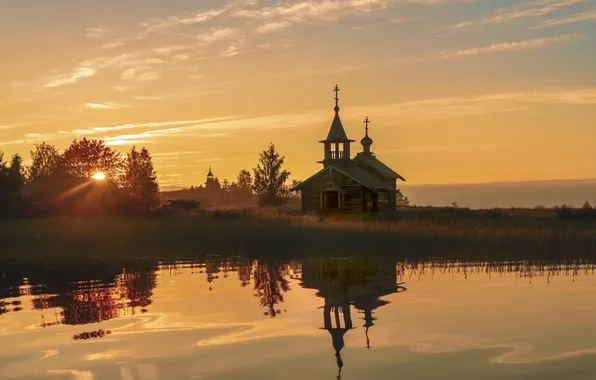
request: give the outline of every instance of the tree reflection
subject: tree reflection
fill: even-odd
[[[110,330],[99,329],[94,331],[77,334],[73,335],[72,339],[76,341],[77,340],[85,340],[101,338],[111,334]]]
[[[2,273],[10,274],[2,277],[2,286],[0,290],[0,310],[7,311],[8,302],[1,300],[2,296],[15,296],[27,294],[32,296],[31,305],[34,310],[58,309],[55,313],[56,321],[46,320],[43,314],[40,327],[45,328],[60,324],[75,325],[83,325],[91,323],[97,323],[119,317],[130,312],[134,314],[136,309],[144,310],[151,302],[152,291],[156,286],[156,265],[145,262],[113,263],[89,260],[77,262],[48,263],[42,266],[27,262],[2,262]],[[11,301],[12,311],[22,310],[21,301]]]
[[[274,317],[281,313],[281,310],[276,308],[277,305],[284,302],[284,293],[290,291],[289,280],[288,281],[289,270],[288,265],[281,262],[267,263],[258,262],[254,269],[254,296],[259,298],[260,306],[268,308],[263,314]]]

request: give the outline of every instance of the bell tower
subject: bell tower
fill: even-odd
[[[323,161],[318,161],[326,167],[331,164],[340,165],[345,162],[350,161],[350,144],[355,141],[348,139],[339,115],[339,87],[336,85],[334,89],[335,95],[335,108],[334,106],[335,115],[327,137],[325,140],[319,142],[324,144],[324,157]]]

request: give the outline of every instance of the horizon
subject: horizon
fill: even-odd
[[[84,4],[71,0],[32,5],[30,0],[3,6],[0,31],[14,37],[0,42],[0,48],[9,54],[0,77],[0,149],[8,156],[19,152],[27,162],[32,145],[45,141],[63,150],[76,138],[101,138],[123,154],[134,144],[150,149],[162,190],[203,184],[210,164],[217,177],[233,180],[241,169],[253,169],[260,153],[272,142],[283,157],[292,179],[303,180],[319,170],[324,148],[318,142],[326,136],[333,117],[333,86],[339,83],[341,115],[348,137],[357,141],[351,151],[360,152],[365,117],[371,117],[370,134],[377,157],[407,179],[402,188],[489,185],[504,183],[562,182],[595,177],[596,153],[589,142],[596,141],[596,83],[590,63],[594,61],[595,13],[589,0],[510,1],[496,4],[479,1],[438,0],[434,2],[389,0],[305,0],[288,3],[273,1],[172,1],[165,5],[157,0]]]
[[[468,207],[474,209],[508,208],[512,207],[527,208],[543,207],[550,208],[564,205],[574,207],[580,207],[587,201],[592,205],[596,205],[596,179],[576,179],[574,180],[548,180],[513,182],[497,182],[450,184],[424,184],[410,185],[404,182],[400,187],[402,192],[410,201],[412,206],[451,206],[454,202],[460,207]],[[161,188],[163,193],[187,190],[189,187]],[[504,193],[507,189],[509,193]]]

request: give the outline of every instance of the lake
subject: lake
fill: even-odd
[[[383,258],[314,259],[276,262],[231,258],[209,257],[201,260],[181,262],[137,261],[108,262],[96,260],[65,263],[34,261],[0,261],[0,378],[5,379],[149,380],[160,379],[507,379],[596,379],[596,278],[593,264],[585,261],[485,262],[430,261],[416,262]]]

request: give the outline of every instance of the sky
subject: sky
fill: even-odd
[[[75,137],[101,138],[124,154],[132,146],[146,146],[152,153],[162,189],[202,184],[211,164],[217,177],[235,179],[239,170],[256,166],[259,152],[274,142],[294,179],[305,179],[318,170],[324,149],[318,142],[326,137],[333,117],[334,85],[340,85],[340,113],[348,136],[356,141],[351,152],[360,152],[365,116],[371,119],[372,152],[407,179],[407,185],[586,179],[596,178],[596,0],[284,0],[114,0],[92,1],[68,0],[0,0],[0,148],[7,156],[18,152],[27,160],[34,144],[44,141],[65,149]]]

